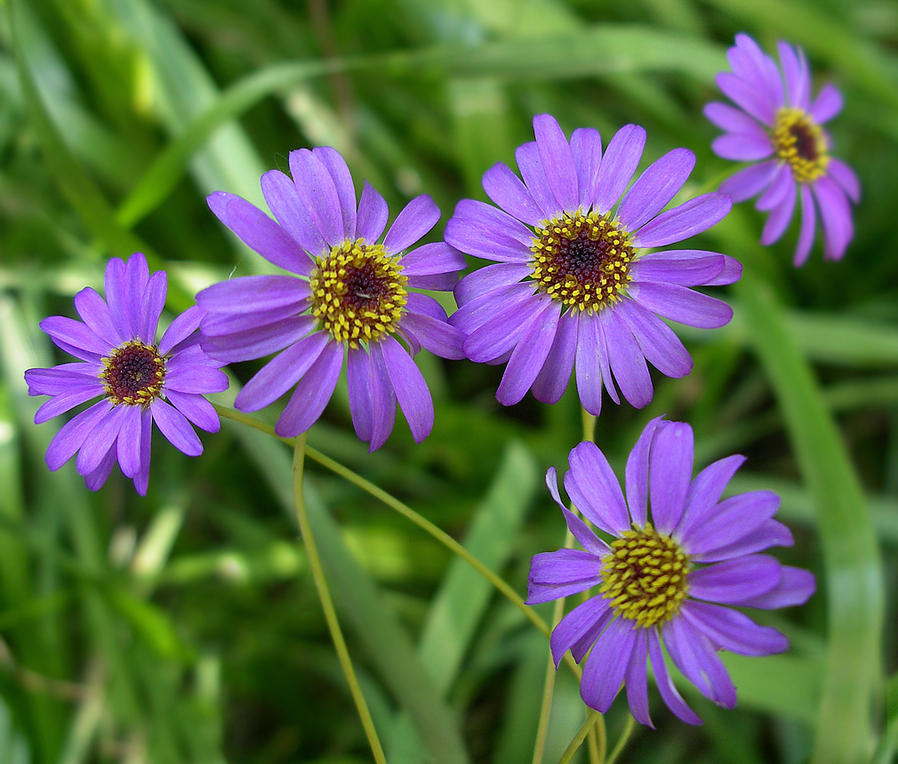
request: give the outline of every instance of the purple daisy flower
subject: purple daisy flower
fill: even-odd
[[[411,357],[423,347],[443,358],[464,358],[461,333],[447,323],[446,311],[432,297],[409,289],[452,290],[465,259],[441,241],[406,251],[433,227],[441,214],[429,195],[416,197],[402,210],[379,244],[388,219],[387,203],[366,181],[358,206],[350,172],[341,155],[331,147],[295,150],[288,155],[292,178],[274,169],[261,178],[262,193],[277,222],[239,196],[218,191],[207,198],[210,207],[217,217],[263,258],[295,275],[267,275],[243,277],[211,286],[198,294],[198,302],[207,313],[202,322],[203,348],[213,357],[229,364],[279,353],[251,378],[235,400],[236,408],[249,412],[264,408],[295,386],[293,394],[276,423],[276,433],[288,438],[306,431],[318,419],[336,387],[345,356],[350,407],[355,433],[374,450],[383,444],[393,429],[398,401],[417,443],[431,433],[434,415],[432,400],[424,379]]]
[[[556,666],[569,648],[578,663],[592,649],[581,679],[581,696],[588,706],[605,713],[623,684],[632,713],[639,722],[653,727],[648,711],[647,660],[651,664],[661,696],[669,708],[686,723],[698,724],[702,722],[683,700],[671,680],[663,647],[677,668],[704,695],[720,706],[731,708],[736,704],[736,690],[716,651],[725,650],[757,657],[787,650],[788,640],[777,630],[759,625],[731,606],[769,609],[803,604],[816,589],[813,575],[804,570],[784,565],[760,550],[794,543],[788,528],[772,518],[779,505],[778,495],[764,490],[719,499],[729,480],[746,459],[738,454],[716,461],[691,480],[693,461],[693,433],[690,425],[657,419],[648,424],[630,455],[626,467],[626,499],[603,453],[591,442],[582,442],[570,452],[570,469],[564,476],[564,488],[583,516],[612,540],[600,539],[582,520],[565,508],[560,497],[554,467],[547,472],[547,484],[581,550],[567,549],[535,555],[530,566],[528,605],[545,602],[599,587],[598,593],[574,608],[556,627],[550,641]]]
[[[196,305],[175,319],[157,343],[157,330],[167,291],[167,275],[163,270],[150,275],[144,254],[132,255],[126,262],[116,258],[109,261],[105,275],[106,301],[92,288],[85,288],[74,297],[74,305],[83,322],[60,316],[47,317],[40,325],[58,347],[81,360],[49,368],[28,369],[25,373],[29,394],[52,396],[36,412],[35,423],[42,423],[100,395],[104,398],[68,421],[52,440],[46,455],[47,466],[55,471],[77,453],[77,470],[92,491],[102,487],[117,461],[140,495],[147,494],[153,421],[172,444],[188,456],[199,456],[204,448],[190,423],[208,432],[218,432],[220,425],[217,413],[203,395],[228,389],[227,376],[200,350],[198,330],[202,314]]]
[[[569,142],[552,115],[539,115],[533,121],[536,140],[518,147],[515,155],[524,181],[499,162],[484,175],[483,188],[500,209],[475,200],[461,200],[446,227],[445,241],[463,252],[497,262],[466,276],[454,290],[459,308],[449,321],[468,335],[463,348],[471,361],[508,364],[496,396],[504,406],[519,402],[529,388],[537,400],[553,404],[561,398],[574,368],[581,403],[592,415],[600,414],[603,382],[615,404],[620,402],[613,378],[629,403],[641,408],[650,402],[653,392],[647,360],[670,378],[689,374],[693,361],[678,337],[658,316],[693,326],[716,329],[732,319],[731,307],[688,287],[727,284],[738,280],[742,268],[736,260],[717,253],[688,249],[648,252],[709,229],[731,210],[730,198],[720,193],[703,195],[667,211],[661,212],[679,191],[694,167],[695,156],[685,148],[673,150],[648,167],[625,193],[643,152],[646,131],[637,125],[626,125],[612,138],[603,155],[600,134],[594,129],[575,129]]]
[[[822,87],[815,99],[811,101],[811,77],[804,52],[783,42],[777,42],[783,75],[774,61],[764,53],[751,37],[740,33],[727,55],[733,71],[717,74],[717,87],[739,107],[710,102],[704,111],[709,120],[727,132],[712,143],[713,152],[726,159],[756,163],[732,175],[719,189],[739,202],[760,194],[755,208],[769,213],[760,242],[768,246],[781,238],[793,216],[796,198],[800,196],[801,224],[794,260],[796,268],[805,262],[813,244],[818,214],[823,224],[825,259],[840,260],[854,233],[849,199],[856,204],[860,197],[860,182],[849,166],[829,154],[833,144],[822,126],[842,110],[843,100],[838,88],[828,83]]]

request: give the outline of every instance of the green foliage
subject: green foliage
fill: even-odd
[[[816,73],[839,84],[847,106],[831,127],[839,155],[859,171],[863,187],[854,240],[842,262],[823,263],[819,244],[802,270],[790,267],[797,227],[773,248],[758,247],[761,216],[743,204],[703,242],[744,262],[747,276],[726,295],[737,315],[725,330],[680,332],[697,364],[684,380],[655,377],[655,400],[643,411],[609,405],[598,422],[595,439],[617,469],[648,418],[662,414],[693,423],[701,463],[738,451],[750,457],[733,490],[777,489],[797,544],[781,557],[818,575],[818,593],[806,607],[763,617],[791,637],[791,652],[766,659],[725,657],[741,695],[738,709],[726,713],[694,699],[706,727],[683,726],[651,695],[657,731],[636,727],[620,762],[888,762],[898,744],[898,596],[898,237],[894,208],[898,190],[898,12],[891,3],[799,0],[644,0],[629,4],[572,0],[357,0],[345,3],[220,0],[0,0],[0,763],[364,762],[371,757],[331,644],[294,518],[289,449],[272,438],[227,421],[196,461],[163,446],[154,451],[149,495],[141,499],[117,472],[100,493],[87,492],[71,463],[51,474],[42,455],[61,422],[32,424],[38,401],[27,396],[22,371],[62,360],[36,324],[46,315],[71,314],[71,297],[86,285],[101,287],[105,259],[143,250],[153,269],[168,269],[171,313],[186,309],[198,289],[224,277],[264,272],[268,265],[224,231],[205,206],[204,195],[222,189],[262,204],[258,177],[300,146],[333,145],[345,155],[358,184],[366,178],[386,196],[393,214],[416,193],[430,193],[447,219],[459,197],[483,198],[480,175],[530,137],[532,115],[551,111],[566,131],[591,125],[607,136],[633,121],[648,129],[647,162],[680,145],[698,155],[690,190],[713,188],[731,168],[709,151],[716,130],[701,115],[735,32],[747,31],[768,48],[779,38],[804,46]],[[363,691],[391,762],[522,762],[532,755],[547,663],[546,639],[478,574],[415,526],[343,478],[307,459],[308,509]],[[559,546],[564,527],[540,477],[550,465],[562,469],[582,430],[575,391],[550,408],[531,399],[505,410],[494,401],[499,369],[426,357],[421,362],[437,411],[433,435],[417,446],[402,422],[386,446],[372,455],[352,434],[345,386],[310,433],[308,443],[397,497],[446,531],[523,595],[530,556]],[[554,697],[546,760],[558,760],[585,717],[574,678],[562,665]],[[611,747],[625,727],[626,707],[619,697],[606,718]],[[225,405],[256,367],[238,364]]]

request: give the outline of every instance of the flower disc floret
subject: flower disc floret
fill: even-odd
[[[376,342],[386,333],[394,331],[400,320],[407,301],[407,277],[402,274],[402,267],[397,258],[390,256],[381,244],[369,245],[360,239],[353,242],[347,241],[334,248],[327,256],[318,258],[310,280],[313,308],[312,312],[322,327],[338,342],[345,342],[352,348],[357,348],[360,342]]]
[[[805,110],[794,108],[782,108],[777,111],[772,137],[776,156],[781,160],[789,164],[796,182],[803,183],[812,183],[826,174],[826,170],[829,163],[828,145],[822,129]]]
[[[621,617],[633,620],[641,627],[648,628],[675,616],[688,593],[689,558],[671,536],[658,533],[649,522],[644,527],[625,531],[611,543],[612,551],[603,558],[601,595],[611,601],[611,606]]]
[[[148,345],[138,340],[131,340],[114,349],[112,353],[102,359],[103,369],[100,375],[106,395],[115,406],[121,404],[147,406],[161,394],[166,371],[165,361],[155,345]]]
[[[536,236],[531,249],[534,255],[533,278],[541,291],[570,308],[582,311],[595,311],[620,299],[620,294],[631,278],[629,265],[635,255],[635,249],[630,243],[628,233],[608,215],[599,215],[595,210],[585,215],[579,211],[566,213],[535,229]]]

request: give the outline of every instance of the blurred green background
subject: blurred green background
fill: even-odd
[[[818,81],[835,81],[847,105],[830,127],[838,155],[858,171],[864,194],[855,216],[856,236],[842,263],[823,263],[820,240],[803,270],[791,269],[796,227],[771,249],[758,247],[762,217],[746,203],[695,244],[738,257],[747,277],[727,294],[736,316],[725,330],[681,330],[696,369],[682,381],[655,376],[655,400],[645,411],[606,402],[595,440],[619,468],[647,420],[661,413],[694,425],[698,467],[735,451],[750,457],[731,489],[777,489],[797,544],[778,556],[818,574],[818,594],[804,608],[756,617],[787,632],[794,649],[766,660],[726,657],[741,696],[736,711],[721,711],[692,692],[687,697],[707,722],[697,729],[678,722],[651,691],[657,731],[638,728],[620,760],[649,763],[888,762],[898,734],[896,595],[898,573],[898,6],[890,0],[635,0],[629,3],[580,0],[7,0],[0,2],[0,763],[360,763],[371,759],[329,639],[294,522],[289,448],[228,421],[193,461],[156,438],[149,494],[141,499],[117,470],[101,492],[87,492],[72,463],[50,474],[42,457],[61,420],[35,427],[22,371],[65,361],[36,324],[47,315],[73,315],[71,297],[87,284],[101,288],[106,258],[142,251],[169,274],[169,309],[180,313],[208,283],[270,267],[227,232],[206,209],[204,195],[222,189],[262,204],[258,178],[300,146],[331,145],[343,152],[358,184],[367,178],[397,210],[416,194],[429,193],[444,212],[435,239],[461,197],[482,198],[481,173],[532,137],[532,115],[550,111],[566,130],[596,126],[607,140],[621,125],[636,121],[649,131],[643,166],[681,145],[698,155],[688,194],[712,190],[734,168],[709,151],[717,131],[701,115],[736,32],[746,31],[771,53],[781,38],[805,47]],[[352,653],[390,762],[530,762],[547,659],[547,642],[516,609],[432,539],[351,484],[310,461],[307,496]],[[566,469],[567,453],[582,437],[575,391],[550,408],[530,398],[506,410],[493,397],[503,369],[421,355],[419,361],[434,395],[437,421],[430,439],[415,446],[402,419],[384,449],[370,455],[353,434],[343,384],[308,442],[403,500],[464,543],[523,594],[531,554],[561,546],[565,528],[541,481],[547,467]],[[571,672],[559,672],[545,761],[557,761],[584,717]],[[621,696],[607,719],[612,746],[628,716]],[[234,389],[259,365],[232,368]]]

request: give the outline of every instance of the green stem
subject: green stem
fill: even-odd
[[[294,497],[297,518],[312,573],[333,643],[375,760],[376,764],[386,764],[386,759],[375,729],[371,716],[356,676],[327,585],[325,576],[309,521],[303,494],[303,476],[305,445],[305,433],[295,439],[294,451],[293,474]]]
[[[554,690],[554,684],[556,673],[553,657],[550,650],[544,683],[544,687],[537,732],[537,736],[534,747],[533,764],[541,764],[548,732],[548,725]],[[560,599],[555,601],[552,622],[556,626],[563,616],[564,606],[564,599]],[[565,546],[569,546],[570,542],[566,541]]]
[[[615,747],[607,759],[606,764],[613,764],[624,748],[635,726],[635,719],[632,715],[628,715],[627,723]]]
[[[601,714],[593,709],[590,709],[586,720],[571,742],[559,761],[559,764],[569,764],[577,750],[579,749],[590,730],[603,718]]]
[[[480,573],[502,594],[515,605],[536,628],[548,638],[551,634],[551,628],[509,585],[454,539],[432,523],[388,493],[344,466],[310,446],[304,445],[305,455],[360,488],[407,518],[468,563]],[[282,438],[276,434],[273,427],[254,418],[220,405],[213,404],[220,416],[246,425],[277,438],[290,446],[294,446],[294,439]],[[579,680],[583,672],[568,652],[565,656],[565,661]]]

